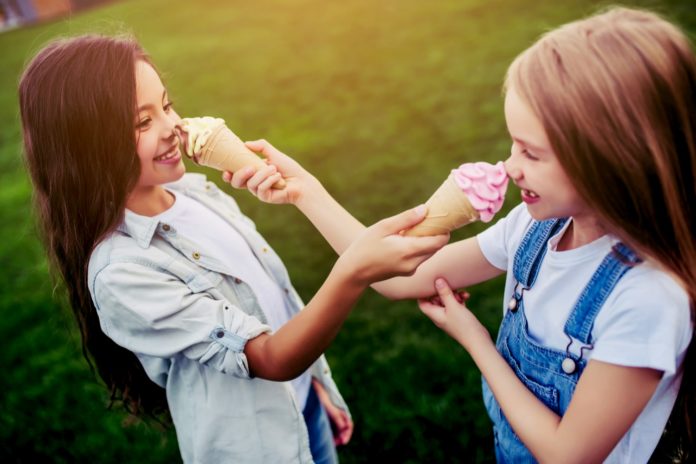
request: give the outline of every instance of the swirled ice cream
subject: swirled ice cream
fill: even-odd
[[[222,118],[207,117],[183,118],[178,130],[183,152],[197,164],[212,167],[218,170],[234,172],[248,166],[254,166],[257,170],[266,166],[265,162],[246,146],[243,141],[226,126]],[[284,188],[286,182],[282,179],[273,184],[273,188],[280,189]]]
[[[461,190],[466,194],[469,201],[479,214],[479,219],[483,222],[490,222],[494,216],[501,208],[503,204],[508,182],[508,178],[502,160],[494,165],[484,162],[466,163],[451,171],[454,180]]]
[[[405,235],[418,236],[423,236],[443,234],[475,221],[489,222],[502,207],[508,182],[508,178],[502,162],[498,162],[494,165],[486,162],[465,163],[453,170],[445,181],[427,201],[428,212],[426,218],[420,223],[405,232]]]

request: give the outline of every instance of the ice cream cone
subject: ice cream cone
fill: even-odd
[[[216,118],[193,118],[188,121],[196,121],[196,126],[185,125],[181,130],[186,134],[183,139],[184,151],[195,163],[222,171],[228,171],[235,172],[245,167],[250,166],[260,169],[266,166],[265,162],[245,145],[242,140],[225,125],[223,120]],[[205,127],[206,135],[197,143],[198,134],[191,134],[187,131],[194,131],[199,130],[201,126]],[[286,183],[282,178],[271,187],[275,189],[281,189],[285,187]]]
[[[453,230],[475,221],[481,216],[471,203],[466,194],[455,181],[454,177],[451,173],[448,177],[426,202],[427,210],[427,215],[425,219],[414,227],[407,230],[403,235],[412,236],[430,236],[448,233]]]

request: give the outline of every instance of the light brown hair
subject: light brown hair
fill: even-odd
[[[693,322],[696,293],[696,59],[686,36],[674,25],[653,12],[624,8],[611,8],[605,12],[565,25],[546,34],[514,60],[508,71],[505,86],[514,88],[541,121],[553,150],[577,191],[609,229],[646,259],[652,260],[677,278],[689,295]],[[695,365],[693,340],[682,368],[684,375],[678,401],[670,423],[683,431],[681,456],[685,459],[692,442],[690,413],[694,411]]]

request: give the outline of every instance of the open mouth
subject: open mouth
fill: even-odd
[[[523,189],[522,190],[522,194],[527,197],[530,198],[539,198],[539,197],[536,193],[529,190]]]
[[[534,203],[540,199],[539,195],[532,191],[525,189],[521,189],[521,195],[523,202],[524,202],[529,204]]]
[[[178,156],[179,156],[178,147],[178,145],[175,145],[163,154],[158,156],[154,158],[153,157],[154,161],[164,161],[172,159]]]

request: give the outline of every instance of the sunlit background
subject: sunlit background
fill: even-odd
[[[504,159],[509,150],[502,110],[501,83],[508,63],[544,31],[597,10],[609,3],[589,1],[471,0],[311,0],[199,1],[141,0],[105,2],[0,0],[0,245],[0,462],[132,462],[167,463],[180,461],[174,433],[157,430],[107,409],[108,396],[82,359],[78,334],[59,287],[55,292],[30,212],[31,190],[21,159],[21,141],[16,88],[22,67],[33,53],[54,36],[94,32],[134,34],[154,59],[181,116],[221,116],[243,139],[265,138],[309,168],[357,218],[368,224],[424,201],[453,167],[468,161]],[[356,427],[352,443],[340,449],[341,462],[492,462],[492,436],[481,398],[479,374],[467,354],[420,313],[414,302],[389,302],[370,290],[362,299],[327,353],[337,382],[352,409]],[[331,269],[335,255],[307,220],[292,207],[260,204],[246,192],[234,191],[233,195],[285,262],[301,295],[308,301]],[[502,280],[471,288],[470,306],[495,335],[502,313]],[[696,7],[693,0],[631,2],[658,10],[687,29],[692,37],[696,31]],[[482,231],[483,225],[471,225],[453,235],[453,241]],[[518,191],[511,189],[503,213],[520,201]],[[221,184],[218,172],[202,171]]]

